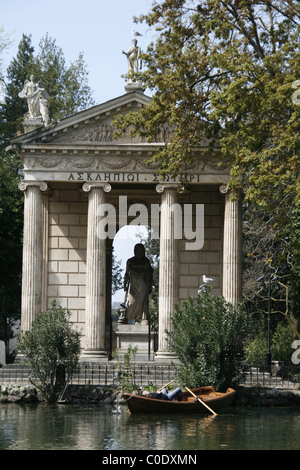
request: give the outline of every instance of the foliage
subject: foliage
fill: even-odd
[[[267,337],[266,334],[260,333],[251,341],[245,346],[245,355],[248,365],[250,366],[262,368],[266,365],[266,359],[268,347]]]
[[[292,294],[291,298],[292,304],[292,308],[294,316],[299,322],[300,318],[300,205],[293,208],[290,221],[285,228],[284,234],[287,240],[289,241],[290,253],[288,253],[290,259],[291,265],[291,282]]]
[[[255,277],[251,276],[259,266],[266,272],[270,264],[279,274],[283,285],[276,298],[276,309],[287,315],[285,301],[293,317],[299,317],[299,263],[297,255],[299,212],[295,221],[295,208],[299,207],[300,191],[299,119],[300,115],[299,95],[300,81],[300,9],[297,0],[247,0],[238,2],[234,0],[164,0],[153,4],[149,12],[136,19],[137,22],[143,22],[156,31],[156,38],[149,46],[143,58],[145,70],[136,77],[154,93],[151,102],[137,112],[118,118],[117,123],[121,132],[130,127],[132,135],[139,134],[149,141],[164,143],[154,157],[162,174],[185,174],[204,136],[211,140],[207,155],[213,151],[222,166],[230,169],[230,190],[233,198],[243,192],[245,206],[261,217],[256,226],[258,230],[254,237],[261,251],[249,250],[245,263],[248,272],[246,294],[247,307],[252,309],[263,304],[256,296]],[[166,126],[173,131],[164,133]],[[259,229],[264,238],[259,239]],[[261,260],[256,265],[255,258]]]
[[[292,343],[295,338],[295,333],[291,326],[287,324],[283,324],[282,322],[277,325],[275,332],[272,337],[271,347],[272,355],[273,359],[277,361],[290,362],[293,351],[292,347]]]
[[[213,296],[208,288],[207,293],[203,292],[193,298],[191,297],[183,302],[182,306],[177,305],[171,320],[172,324],[171,331],[167,332],[171,347],[180,361],[179,379],[181,383],[187,384],[191,387],[207,385],[212,385],[221,390],[233,385],[238,379],[242,373],[243,347],[244,342],[249,332],[249,317],[239,306],[235,307],[222,297]]]
[[[53,300],[50,311],[40,313],[32,323],[31,329],[21,333],[19,340],[19,350],[29,362],[31,367],[31,381],[36,387],[40,389],[44,397],[47,402],[54,401],[59,393],[72,376],[77,369],[80,352],[80,333],[73,330],[69,321],[70,313],[69,311],[60,307]],[[65,375],[62,380],[59,374],[62,370]]]
[[[113,358],[117,364],[117,377],[119,384],[119,386],[122,391],[129,392],[133,391],[136,387],[133,381],[134,377],[134,373],[131,361],[134,360],[136,354],[138,350],[137,346],[133,347],[130,343],[127,350],[124,354],[123,361],[121,358],[119,349],[116,349],[113,354]]]
[[[288,324],[279,321],[271,337],[271,342],[270,346],[272,358],[273,361],[291,362],[291,357],[293,352],[292,345],[295,335],[293,328]],[[268,349],[267,334],[261,332],[260,334],[256,335],[254,339],[248,342],[248,343],[245,347],[245,355],[248,365],[263,368],[266,364],[267,351]]]
[[[203,134],[210,138],[212,144],[217,143],[216,151],[220,150],[220,161],[231,169],[230,187],[236,195],[242,188],[247,200],[258,203],[271,213],[282,226],[286,223],[291,207],[300,201],[299,115],[300,109],[292,100],[293,93],[298,92],[293,87],[300,74],[299,28],[300,22],[299,6],[297,0],[258,0],[254,1],[218,0],[166,0],[154,4],[150,12],[135,20],[145,23],[157,32],[156,41],[150,44],[143,58],[146,70],[137,76],[153,93],[153,100],[138,112],[120,118],[119,125],[121,130],[132,124],[134,133],[138,133],[149,140],[162,142],[162,130],[166,122],[172,129],[172,135],[168,135],[168,145],[163,145],[153,159],[159,162],[161,171],[172,175],[185,172],[193,157],[194,148],[201,144]]]
[[[50,118],[55,121],[60,120],[70,115],[88,108],[94,104],[88,82],[88,74],[83,54],[79,53],[78,58],[67,67],[62,49],[56,45],[56,40],[51,38],[47,35],[41,39],[39,46],[39,51],[34,62],[33,71],[37,79],[43,81],[49,96],[49,108]]]
[[[7,342],[9,331],[9,323],[13,323],[19,316],[21,301],[21,281],[22,259],[22,243],[23,215],[23,197],[18,188],[19,177],[18,170],[20,163],[18,159],[13,157],[8,151],[0,163],[0,261],[1,264],[0,275],[0,338]]]
[[[122,261],[117,259],[113,252],[112,254],[112,295],[114,295],[117,291],[123,287],[122,273],[122,269],[121,267]]]
[[[0,133],[7,146],[9,141],[18,131],[22,131],[22,124],[23,118],[28,110],[26,101],[18,96],[24,85],[26,79],[28,80],[31,75],[35,75],[36,80],[43,82],[49,95],[49,110],[50,120],[57,121],[86,108],[94,104],[88,84],[88,75],[83,56],[80,52],[77,60],[68,65],[67,67],[62,49],[57,46],[55,39],[51,39],[48,35],[41,39],[37,55],[31,43],[31,36],[27,36],[23,34],[22,40],[20,41],[16,57],[12,60],[7,70],[7,85],[6,83],[7,95],[6,103],[0,109],[0,114],[2,118],[0,126]]]
[[[0,292],[1,296],[0,311],[0,330],[1,338],[7,339],[7,324],[20,316],[20,303],[22,252],[23,207],[23,194],[18,188],[18,184],[22,178],[22,169],[23,165],[19,157],[11,150],[10,141],[17,133],[22,131],[22,120],[28,109],[26,100],[22,99],[18,96],[23,87],[25,80],[29,78],[31,74],[35,74],[37,79],[43,81],[50,96],[50,117],[54,120],[61,119],[92,104],[91,92],[87,84],[87,73],[82,54],[67,68],[62,50],[56,46],[56,42],[47,36],[41,40],[39,52],[36,54],[31,42],[31,36],[23,35],[22,39],[19,44],[17,55],[12,60],[7,70],[6,91],[6,102],[0,105],[0,250]],[[0,28],[0,57],[8,43]],[[0,70],[0,78],[2,78],[2,70]]]

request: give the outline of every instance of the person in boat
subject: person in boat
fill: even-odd
[[[161,391],[157,392],[151,392],[143,389],[143,387],[139,387],[138,395],[150,398],[166,400],[168,400],[172,401],[176,399],[178,401],[182,401],[182,391],[180,387],[177,388],[170,392],[169,393],[165,387]]]

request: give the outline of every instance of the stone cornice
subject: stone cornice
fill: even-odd
[[[90,144],[87,143],[83,144],[51,144],[35,143],[33,144],[23,144],[21,149],[19,149],[19,153],[28,155],[28,154],[41,156],[55,154],[62,156],[67,155],[78,155],[83,156],[87,154],[102,155],[106,155],[111,154],[118,155],[121,153],[129,154],[133,153],[138,154],[144,153],[144,154],[157,152],[159,148],[165,145],[164,143],[151,143],[143,144],[145,143],[133,144],[129,143],[119,144],[108,143]]]

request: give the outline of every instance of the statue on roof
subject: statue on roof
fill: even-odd
[[[132,74],[137,73],[139,69],[143,68],[142,67],[141,52],[141,48],[137,46],[138,41],[135,37],[132,41],[132,45],[126,53],[123,49],[122,53],[126,55],[128,62],[128,72],[129,76],[132,76]]]
[[[28,108],[28,112],[27,117],[30,119],[41,118],[45,126],[48,126],[49,122],[49,117],[48,102],[49,96],[45,88],[44,83],[40,81],[36,82],[35,80],[35,76],[31,74],[30,80],[26,80],[23,88],[21,92],[19,93],[19,97],[27,99]]]

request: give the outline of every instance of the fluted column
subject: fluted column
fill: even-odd
[[[105,192],[109,192],[112,187],[108,184],[90,184],[84,183],[83,190],[89,193],[88,206],[87,254],[86,302],[86,320],[85,347],[82,358],[86,360],[98,360],[102,358],[107,358],[107,353],[105,347],[105,323],[106,301],[106,239],[98,233],[97,227],[101,218],[99,214],[101,205],[105,203]]]
[[[178,299],[178,242],[175,236],[179,222],[176,217],[177,185],[164,185],[160,184],[156,186],[156,191],[161,193],[160,237],[160,253],[159,288],[159,306],[158,343],[158,350],[156,354],[156,359],[171,359],[176,356],[170,351],[170,347],[165,330],[171,331],[171,318],[174,311],[174,306]]]
[[[43,260],[43,210],[42,195],[41,191],[47,190],[47,184],[43,182],[23,182],[19,184],[19,189],[24,191],[24,218],[23,243],[22,289],[21,324],[22,332],[30,329],[32,323],[42,308],[42,282]]]
[[[223,291],[222,293],[225,299],[233,304],[236,304],[242,301],[242,224],[241,199],[231,201],[230,194],[224,184],[220,189],[221,192],[225,194],[224,226],[223,245]]]

